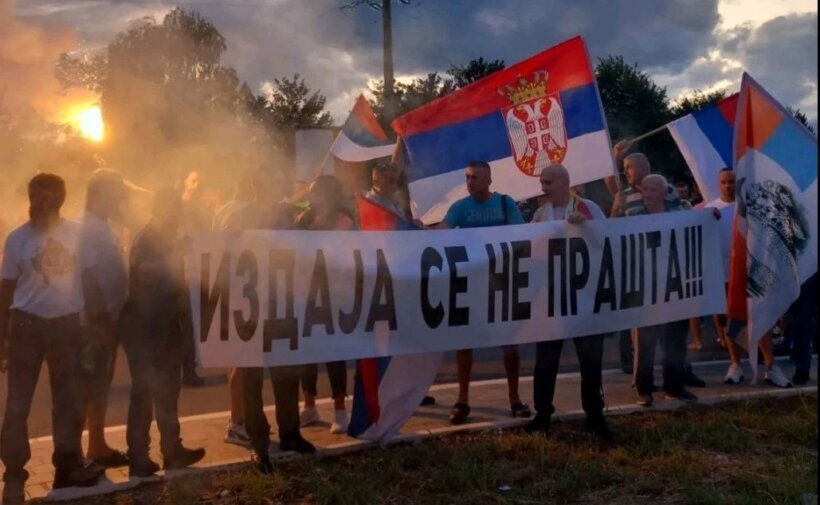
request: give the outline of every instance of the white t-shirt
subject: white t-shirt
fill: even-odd
[[[112,230],[108,222],[90,212],[85,212],[81,222],[79,253],[79,259],[82,272],[88,272],[96,280],[103,298],[93,302],[104,306],[107,314],[113,320],[118,320],[127,298],[128,283],[126,265],[119,237]],[[92,301],[86,300],[90,307]]]
[[[704,208],[718,208],[721,212],[721,218],[719,222],[720,245],[720,249],[724,265],[725,278],[728,283],[730,264],[730,259],[732,243],[732,232],[736,203],[734,202],[726,202],[719,198],[707,203]]]
[[[79,313],[83,306],[83,301],[78,258],[78,245],[80,233],[80,224],[65,219],[61,223],[47,230],[36,230],[28,223],[19,227],[9,234],[5,242],[2,266],[2,278],[17,281],[11,308],[23,311],[41,318],[49,319]]]
[[[548,203],[538,208],[533,215],[531,222],[535,223],[556,220],[563,220],[567,218],[572,209],[567,209],[568,205],[562,206],[554,206],[550,209],[551,204]],[[598,220],[605,219],[603,212],[597,204],[590,200],[582,198],[577,198],[587,208],[592,219]],[[569,204],[573,204],[573,199],[571,199]],[[579,212],[583,209],[574,209]],[[576,203],[574,207],[580,207]]]

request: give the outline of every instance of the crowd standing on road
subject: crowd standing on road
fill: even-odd
[[[163,188],[155,192],[150,220],[126,248],[115,230],[128,202],[128,184],[116,170],[97,169],[88,181],[85,212],[77,223],[60,215],[68,192],[61,177],[41,172],[29,181],[29,220],[10,233],[4,242],[0,291],[0,368],[9,375],[5,414],[0,435],[0,457],[5,465],[3,503],[21,502],[30,454],[27,421],[41,366],[47,363],[52,391],[55,487],[93,486],[108,467],[128,466],[131,476],[148,477],[162,468],[149,455],[151,420],[157,419],[163,468],[185,468],[203,459],[206,450],[183,447],[177,408],[181,387],[204,387],[204,381],[197,375],[190,304],[182,264],[193,235],[212,230],[229,233],[252,229],[355,230],[358,222],[351,200],[336,177],[322,174],[309,184],[298,180],[291,195],[282,172],[264,167],[238,175],[234,197],[213,213],[201,200],[202,172],[188,171],[177,188]],[[567,170],[559,164],[544,169],[538,181],[542,194],[534,205],[522,205],[530,222],[564,220],[577,227],[591,220],[680,211],[704,205],[721,221],[721,243],[714,246],[728,265],[732,216],[734,212],[734,174],[728,167],[719,173],[721,198],[705,203],[684,183],[671,184],[661,175],[652,173],[649,159],[642,153],[627,154],[632,144],[622,141],[615,146],[615,159],[624,172],[606,181],[615,203],[593,201],[582,196],[583,187],[573,187]],[[687,334],[691,328],[694,350],[702,346],[699,318],[619,332],[622,369],[632,375],[637,404],[653,404],[655,347],[660,340],[663,348],[662,392],[668,397],[684,400],[698,399],[688,388],[705,386],[687,363]],[[301,436],[300,428],[320,421],[316,407],[318,364],[270,368],[280,450],[314,453],[315,447]],[[274,470],[268,455],[271,429],[263,409],[264,368],[229,369],[230,417],[224,441],[251,449],[257,468],[265,474]],[[562,340],[538,342],[533,377],[535,416],[519,395],[520,351],[516,345],[502,347],[511,417],[532,418],[525,430],[531,433],[549,433]],[[491,191],[492,169],[480,159],[468,165],[465,172],[467,196],[452,205],[438,228],[465,228],[526,223],[520,208],[509,196]],[[776,387],[808,382],[816,315],[814,277],[806,283],[784,321],[796,369],[791,381],[775,363],[771,334],[760,341],[765,381]],[[573,338],[581,374],[581,394],[587,430],[606,441],[612,437],[603,414],[602,354],[604,340],[615,335],[608,333]],[[127,429],[127,448],[110,448],[104,435],[107,400],[119,344],[124,348],[132,380]],[[400,168],[383,160],[372,169],[372,188],[363,195],[406,220],[410,215],[398,196]],[[324,365],[331,385],[334,410],[330,431],[342,435],[348,430],[346,363],[333,361]],[[472,349],[457,350],[458,398],[449,415],[451,424],[465,423],[470,415],[469,389],[473,362]],[[738,344],[726,336],[726,317],[719,314],[712,318],[719,340],[731,358],[724,382],[734,385],[744,380]],[[82,428],[88,428],[88,450],[82,451]],[[436,402],[428,395],[422,404]],[[299,411],[300,387],[304,402]]]

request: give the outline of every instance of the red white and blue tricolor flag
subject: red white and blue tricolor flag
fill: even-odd
[[[436,352],[388,357],[358,359],[354,383],[353,406],[348,431],[351,436],[386,444],[393,438],[418,407],[433,382],[442,362],[443,353]],[[356,198],[361,230],[381,231],[390,230],[414,230],[416,226],[382,206],[360,195]]]
[[[493,190],[507,194],[518,200],[541,194],[538,177],[545,166],[561,163],[569,170],[572,186],[612,175],[614,168],[606,121],[584,40],[578,36],[401,116],[391,124],[402,139],[402,153],[409,185],[413,216],[428,224],[440,221],[452,203],[467,195],[463,171],[470,160],[488,161],[493,169]]]
[[[334,142],[332,152],[335,157],[349,162],[360,162],[384,157],[391,156],[395,149],[395,143],[390,140],[379,123],[364,95],[359,95],[350,114]]]
[[[711,201],[720,197],[718,174],[723,167],[733,167],[733,154],[734,124],[739,94],[734,94],[716,103],[669,123],[668,128],[690,169],[705,201]]]
[[[734,131],[734,168],[736,175],[737,208],[734,225],[728,299],[729,333],[735,339],[744,323],[748,326],[749,349],[754,350],[761,337],[766,334],[799,296],[801,284],[817,271],[817,139],[745,72],[742,80]],[[750,359],[756,372],[756,352],[750,352]]]

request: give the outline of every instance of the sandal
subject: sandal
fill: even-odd
[[[104,457],[97,458],[93,458],[93,462],[105,468],[115,468],[127,466],[129,463],[129,457],[124,453],[117,450],[112,450],[110,454]]]
[[[520,401],[511,404],[511,416],[515,418],[529,418],[532,414],[527,404]]]
[[[462,424],[466,420],[470,413],[471,409],[467,404],[461,403],[459,402],[454,405],[450,413],[449,418],[450,423],[454,425],[458,425]]]

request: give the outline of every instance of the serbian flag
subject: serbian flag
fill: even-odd
[[[585,43],[580,35],[399,117],[392,124],[394,130],[401,136],[404,162],[409,186],[413,216],[427,224],[441,221],[452,203],[468,195],[464,180],[464,169],[471,160],[487,161],[492,167],[493,190],[520,200],[541,194],[538,178],[542,169],[553,164],[563,164],[569,172],[572,186],[609,176],[615,173],[606,121]]]
[[[354,383],[353,406],[348,431],[349,436],[378,442],[384,446],[393,438],[418,407],[435,378],[442,361],[443,353],[436,352],[388,357],[358,359]],[[414,225],[379,204],[359,195],[357,201],[361,230],[381,231],[388,230],[412,230],[417,229]]]
[[[395,143],[390,140],[379,123],[364,95],[359,95],[350,114],[334,142],[332,152],[335,157],[349,162],[361,162],[393,155]]]
[[[733,152],[734,124],[739,94],[734,94],[698,111],[675,120],[667,125],[669,131],[686,161],[706,202],[720,198],[718,175],[723,167],[733,167]]]
[[[799,296],[801,285],[817,271],[817,138],[797,121],[755,81],[743,73],[736,120],[734,124],[734,169],[736,173],[737,210],[734,223],[728,299],[729,335],[735,339],[743,326],[747,325],[751,362],[756,373],[756,347],[761,337],[766,334]]]

